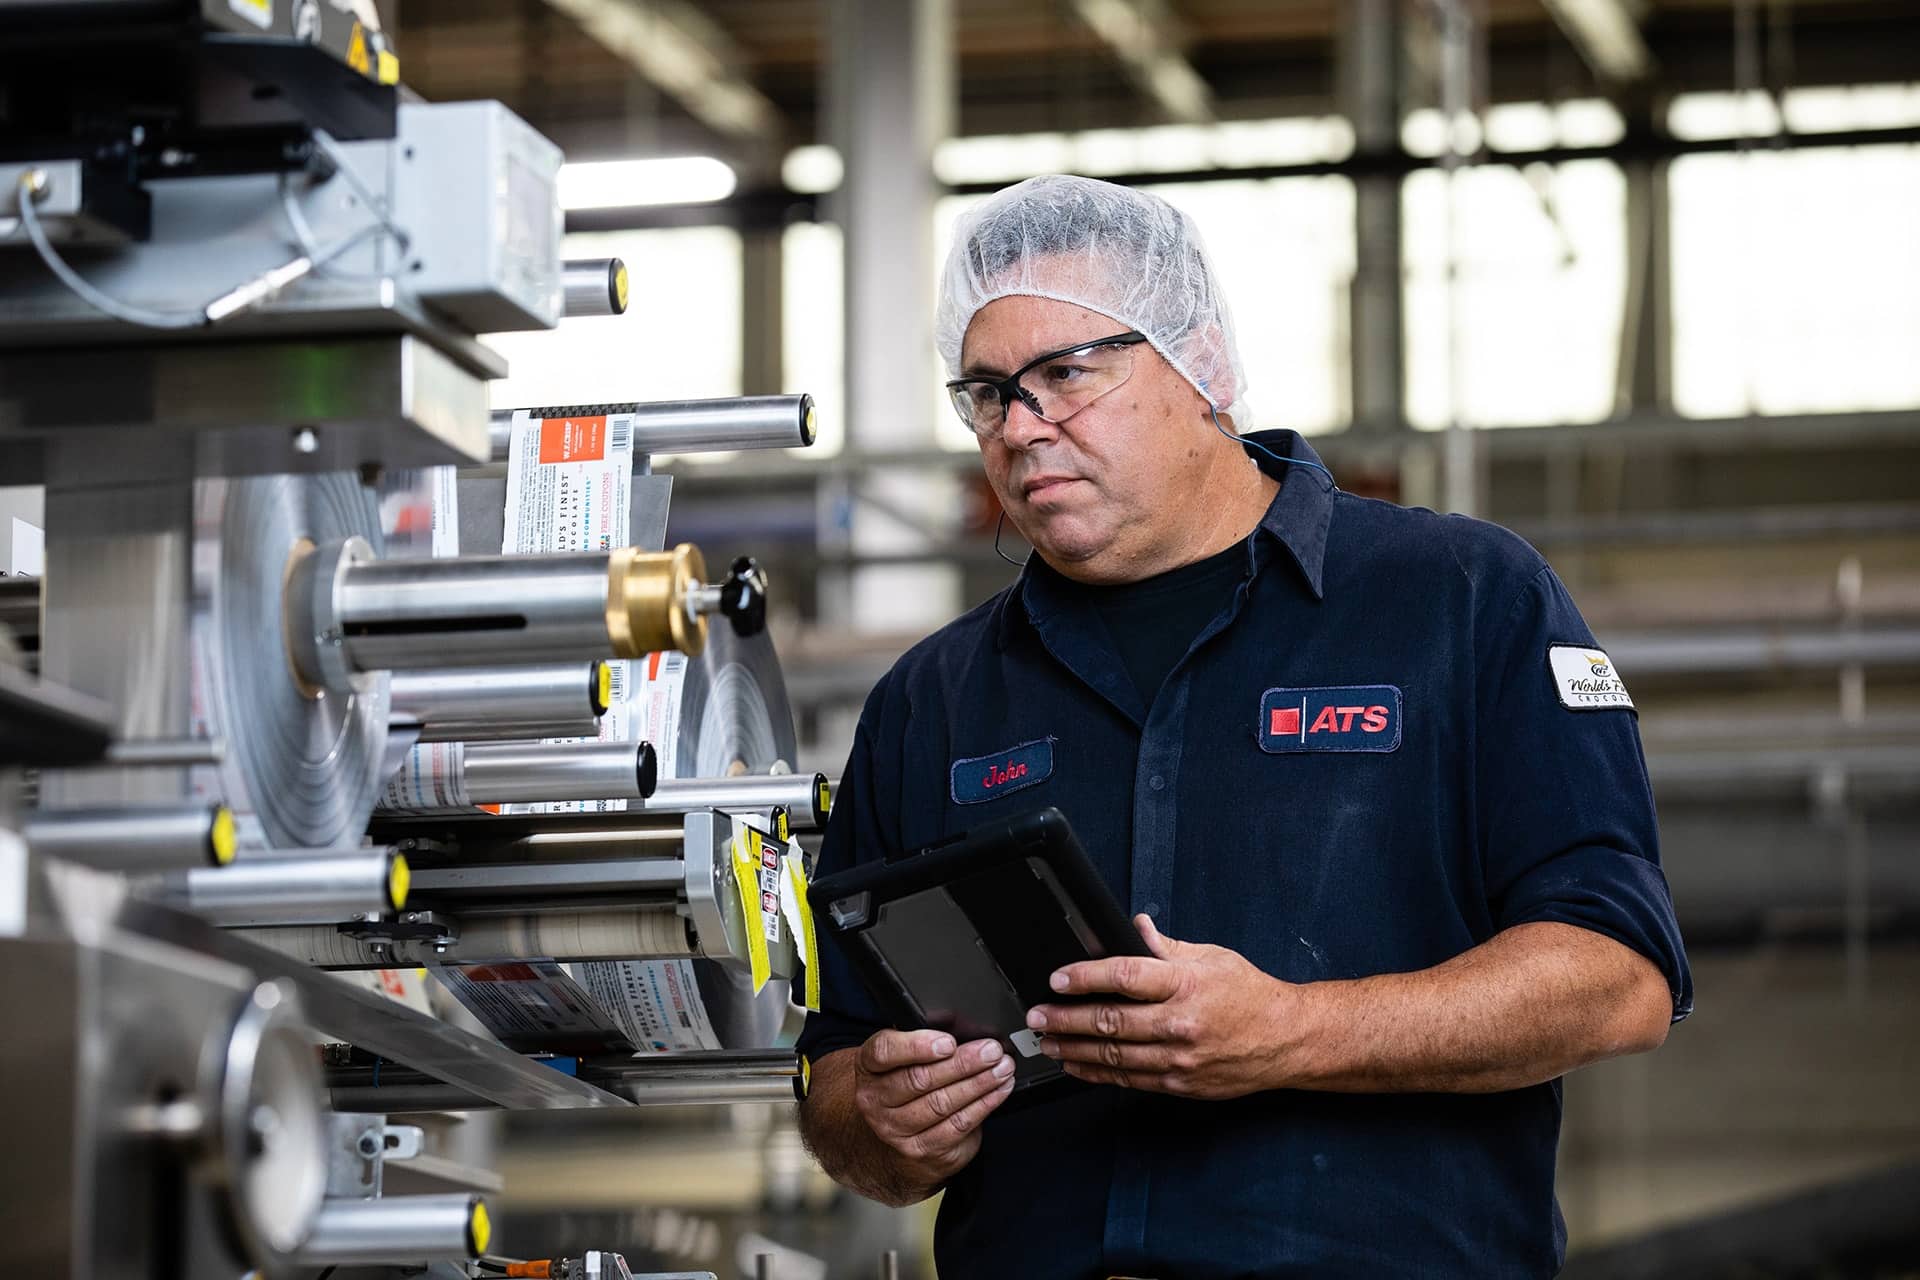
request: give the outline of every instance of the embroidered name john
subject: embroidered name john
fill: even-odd
[[[956,804],[980,803],[1038,784],[1051,775],[1054,763],[1053,739],[1047,738],[1019,745],[991,755],[955,760],[951,768],[950,793]]]

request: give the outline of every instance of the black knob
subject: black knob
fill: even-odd
[[[721,584],[720,609],[729,618],[736,636],[747,637],[759,633],[765,626],[767,579],[764,571],[752,557],[742,556],[733,561],[725,581]]]
[[[649,798],[656,790],[658,779],[658,759],[655,749],[651,743],[643,742],[639,745],[636,755],[636,779],[638,791],[642,799]]]

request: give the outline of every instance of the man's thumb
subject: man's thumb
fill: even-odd
[[[1135,924],[1152,955],[1163,960],[1169,960],[1175,957],[1184,944],[1163,934],[1158,930],[1150,916],[1143,913],[1135,917]]]

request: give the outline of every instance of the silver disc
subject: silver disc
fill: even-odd
[[[210,603],[209,645],[203,646],[212,717],[228,747],[221,773],[227,801],[238,813],[256,820],[260,837],[270,846],[319,848],[360,843],[379,786],[388,719],[387,678],[381,673],[363,694],[303,693],[290,666],[283,631],[283,587],[290,555],[304,542],[322,545],[357,534],[379,551],[384,547],[377,497],[351,473],[278,476],[207,482],[202,494],[203,530],[217,510],[218,546],[202,549],[217,558]]]

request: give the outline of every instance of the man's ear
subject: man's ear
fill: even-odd
[[[1223,410],[1237,402],[1241,391],[1222,329],[1217,325],[1210,324],[1189,334],[1182,344],[1183,362],[1190,368],[1203,396]]]

